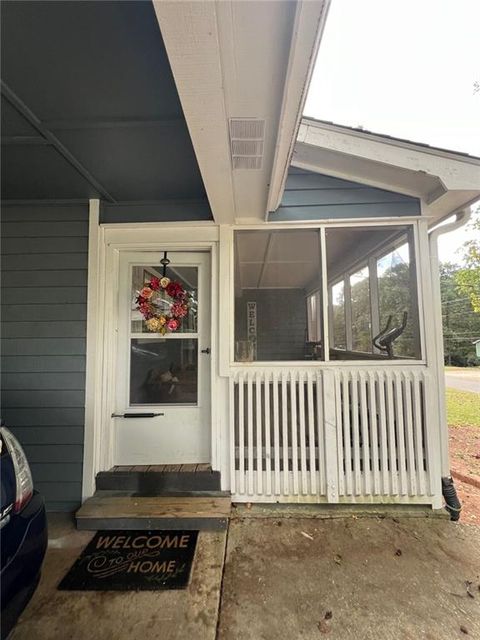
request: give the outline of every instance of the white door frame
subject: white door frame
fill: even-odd
[[[125,251],[154,251],[160,248],[170,251],[209,251],[211,258],[211,435],[212,468],[222,470],[225,464],[220,445],[219,406],[215,399],[219,397],[218,352],[218,249],[219,227],[212,223],[148,223],[99,225],[99,200],[90,200],[87,321],[85,424],[82,499],[92,496],[95,490],[95,475],[112,467],[115,441],[114,422],[111,416],[115,408],[115,399],[117,309],[119,282],[119,254]]]

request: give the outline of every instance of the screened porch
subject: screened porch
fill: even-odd
[[[423,350],[421,303],[422,275],[417,267],[419,235],[417,224],[356,225],[241,230],[234,232],[234,361],[231,365],[230,388],[231,478],[233,498],[239,501],[436,503],[440,494],[435,447],[437,424],[432,382]]]

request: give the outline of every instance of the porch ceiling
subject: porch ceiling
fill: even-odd
[[[111,203],[141,202],[152,204],[173,200],[194,201],[199,218],[211,219],[211,212],[152,3],[132,1],[112,2],[2,2],[2,198],[8,200],[44,200],[100,198]]]
[[[320,244],[318,232],[312,229],[306,230],[276,230],[267,231],[240,231],[235,234],[235,263],[237,295],[243,289],[293,289],[310,290],[320,285]],[[329,279],[334,279],[339,273],[349,270],[353,265],[376,249],[391,242],[405,231],[390,227],[376,228],[374,232],[369,228],[347,228],[332,229],[327,235],[327,253],[326,260]]]

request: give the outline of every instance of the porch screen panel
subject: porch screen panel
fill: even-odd
[[[329,313],[330,360],[373,360],[421,359],[421,353],[417,282],[413,227],[404,225],[393,225],[388,227],[348,227],[327,229],[326,234]]]
[[[297,230],[259,230],[237,231],[235,235],[235,358],[237,362],[268,361],[298,361],[321,358],[323,347],[321,343],[322,326],[321,268],[319,230]]]

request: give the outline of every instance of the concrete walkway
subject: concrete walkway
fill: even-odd
[[[56,587],[93,536],[93,532],[83,532],[75,530],[71,519],[63,517],[49,517],[49,544],[40,585],[8,640],[174,640],[178,639],[201,640],[215,640],[226,537],[226,532],[201,532],[198,539],[191,581],[188,589],[171,591],[115,592],[57,591]]]
[[[90,533],[75,531],[71,523],[52,519],[51,540],[40,585],[12,635],[10,640],[184,640],[319,640],[325,634],[333,640],[449,640],[457,638],[480,639],[480,527],[453,523],[445,519],[418,517],[360,517],[353,515],[332,519],[309,517],[290,508],[266,510],[258,517],[256,510],[236,509],[228,531],[227,558],[223,567],[226,533],[200,533],[190,586],[183,591],[129,592],[58,592],[56,586],[91,537]]]
[[[437,519],[389,518],[318,520],[311,519],[259,520],[247,518],[231,521],[220,615],[219,640],[319,640],[325,634],[333,640],[449,640],[457,638],[480,638],[480,528]]]
[[[463,391],[468,391],[478,393],[480,393],[480,370],[476,369],[467,368],[463,370],[451,370],[445,372],[445,381],[447,387]]]

